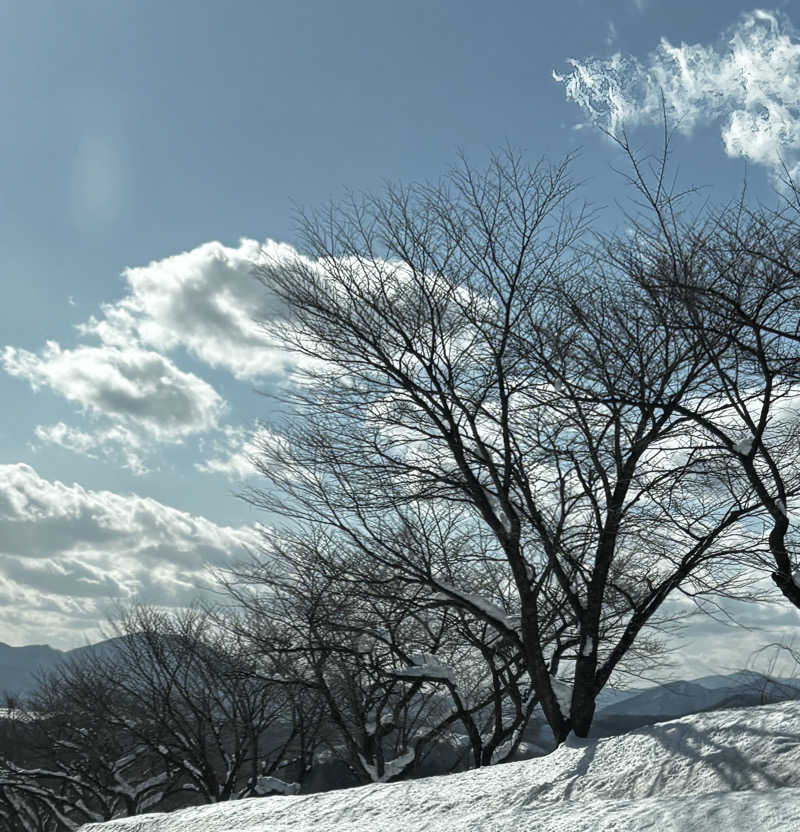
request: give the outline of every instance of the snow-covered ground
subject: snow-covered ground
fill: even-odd
[[[787,832],[800,829],[800,701],[694,715],[670,722],[644,727],[622,736],[596,740],[571,739],[547,757],[448,776],[302,796],[258,798],[184,810],[169,814],[154,814],[83,827],[82,832],[294,832],[496,832],[534,828],[538,832],[638,832],[643,829],[664,832]]]

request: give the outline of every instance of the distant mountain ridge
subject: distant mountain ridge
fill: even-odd
[[[771,678],[759,673],[745,670],[725,675],[713,675],[689,681],[680,680],[638,690],[604,692],[601,696],[590,734],[595,737],[614,736],[647,725],[676,719],[692,714],[721,709],[750,707],[787,700],[800,699],[800,678]]]
[[[593,732],[598,736],[615,734],[641,725],[678,718],[689,714],[726,707],[742,707],[790,699],[800,699],[800,679],[783,678],[774,680],[753,671],[740,671],[727,675],[713,675],[691,680],[674,681],[641,689],[620,690],[606,689],[600,693]],[[33,645],[16,647],[0,642],[0,694],[29,695],[36,687],[36,673],[52,671],[63,661],[78,658],[87,652],[109,647],[115,639],[108,640],[64,651],[45,645]]]
[[[34,645],[14,647],[0,641],[0,708],[4,695],[26,696],[34,692],[37,685],[36,674],[52,672],[63,662],[79,659],[83,656],[93,655],[98,656],[111,655],[116,643],[122,637],[113,637],[94,644],[86,645],[64,651],[45,645]]]
[[[16,647],[0,642],[0,695],[26,695],[33,692],[36,686],[36,673],[53,671],[61,662],[80,655],[88,647],[80,647],[65,651],[45,645],[33,645]],[[95,648],[97,644],[90,647]]]
[[[715,708],[731,696],[750,693],[755,697],[762,697],[766,700],[776,701],[780,698],[791,698],[800,697],[800,679],[773,679],[751,671],[739,671],[728,675],[714,675],[689,681],[683,680],[672,682],[641,690],[633,690],[619,693],[631,694],[600,708],[603,713],[619,715],[658,715],[670,719]]]

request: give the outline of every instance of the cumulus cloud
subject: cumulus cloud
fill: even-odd
[[[39,441],[91,456],[122,460],[122,464],[135,473],[147,473],[146,457],[156,442],[181,442],[190,435],[215,432],[228,407],[212,386],[198,375],[180,370],[168,354],[182,348],[210,367],[228,370],[236,379],[253,379],[279,375],[290,384],[298,365],[294,357],[267,337],[259,323],[285,315],[282,304],[253,277],[253,268],[265,261],[298,258],[297,251],[287,245],[243,239],[235,249],[212,241],[187,252],[123,271],[128,290],[118,302],[102,304],[101,313],[76,327],[83,337],[99,338],[99,345],[80,345],[70,350],[51,340],[38,353],[8,345],[0,351],[0,365],[7,373],[27,380],[36,391],[45,386],[79,405],[93,420],[92,429],[53,425],[38,426],[35,433]],[[240,478],[245,476],[245,452],[240,450],[208,461],[205,469]]]
[[[258,534],[252,528],[222,526],[145,497],[93,490],[44,479],[29,465],[0,465],[0,627],[7,641],[23,643],[32,639],[34,621],[38,640],[44,627],[53,627],[51,642],[78,643],[77,633],[96,629],[112,601],[131,600],[164,605],[185,606],[210,585],[210,568],[229,565],[258,543]]]
[[[570,59],[571,71],[563,76],[553,72],[554,79],[564,84],[566,97],[581,107],[590,119],[615,134],[623,127],[661,123],[663,98],[669,120],[687,135],[698,125],[718,124],[726,154],[732,157],[743,157],[779,173],[784,164],[795,173],[800,165],[800,46],[787,17],[757,9],[743,16],[718,46],[680,43],[679,47],[662,38],[657,48],[644,60],[618,53],[607,59]]]
[[[192,374],[181,371],[168,359],[158,353],[133,346],[121,347],[105,345],[98,347],[81,346],[75,349],[62,349],[56,342],[50,341],[39,354],[7,345],[0,356],[0,364],[10,374],[27,380],[36,391],[44,385],[95,415],[106,417],[146,432],[148,436],[159,441],[178,442],[188,435],[215,429],[226,408],[225,402],[207,382]]]
[[[281,373],[290,370],[289,356],[278,345],[270,341],[257,323],[282,314],[281,306],[252,275],[253,268],[266,258],[293,259],[298,253],[290,246],[268,241],[263,244],[244,238],[236,249],[217,242],[208,242],[190,251],[152,262],[146,266],[126,269],[123,273],[128,292],[120,301],[103,305],[101,317],[93,317],[78,328],[82,333],[98,336],[104,344],[121,347],[137,344],[167,352],[181,346],[209,366],[226,369],[239,379],[248,379]]]

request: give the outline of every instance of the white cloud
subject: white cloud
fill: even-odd
[[[102,318],[93,317],[78,328],[82,333],[96,335],[107,345],[122,346],[140,344],[166,352],[181,346],[209,366],[224,368],[240,380],[287,372],[292,367],[288,355],[268,339],[256,322],[281,315],[281,305],[252,275],[252,269],[266,258],[291,259],[298,255],[292,247],[269,241],[263,244],[244,238],[236,249],[216,242],[208,242],[190,251],[152,262],[146,266],[126,269],[123,273],[129,292],[119,302],[102,305]]]
[[[295,259],[298,255],[292,247],[268,241],[264,244],[244,239],[236,249],[211,241],[190,251],[123,272],[128,291],[119,302],[103,304],[101,314],[76,327],[82,335],[100,338],[99,346],[80,345],[70,350],[51,340],[37,353],[7,345],[0,353],[0,367],[10,374],[27,380],[35,390],[47,387],[80,406],[99,425],[77,428],[62,424],[37,426],[36,435],[41,442],[58,445],[77,453],[109,459],[122,458],[124,465],[136,474],[148,472],[144,459],[156,442],[180,442],[189,436],[218,430],[220,418],[229,408],[209,383],[193,373],[181,371],[166,353],[182,347],[208,366],[224,368],[240,380],[280,374],[289,384],[298,365],[296,358],[267,337],[257,321],[266,321],[282,314],[283,307],[252,275],[254,267],[266,259]],[[249,465],[243,446],[235,450],[229,443],[219,452],[227,456],[208,460],[203,469],[242,479]]]
[[[231,480],[240,480],[260,475],[251,460],[259,455],[265,446],[281,442],[282,438],[262,425],[250,430],[243,427],[224,426],[223,431],[223,440],[212,442],[212,449],[215,456],[195,465],[196,469],[203,472],[220,474]]]
[[[142,439],[133,431],[121,425],[116,425],[109,428],[95,430],[91,433],[69,426],[62,422],[50,425],[37,425],[34,429],[35,436],[43,443],[59,446],[74,453],[87,456],[94,459],[114,459],[121,456],[122,465],[136,475],[146,474],[149,470],[141,456],[145,449]]]
[[[252,433],[241,427],[226,426],[223,430],[225,440],[213,442],[213,452],[217,455],[200,463],[194,464],[196,469],[205,473],[214,473],[221,474],[231,480],[243,480],[258,473],[250,459],[258,451],[253,441]]]
[[[43,628],[53,627],[52,643],[78,644],[78,633],[96,629],[113,600],[134,600],[156,604],[184,606],[210,584],[210,567],[228,565],[244,555],[244,547],[258,545],[258,534],[251,528],[223,526],[144,497],[91,490],[41,478],[33,468],[23,464],[0,466],[0,627],[5,640],[20,643],[41,640]]]
[[[779,14],[756,10],[743,16],[720,47],[699,44],[674,46],[665,38],[644,61],[618,53],[607,59],[569,59],[573,71],[563,76],[553,73],[554,78],[565,85],[566,96],[584,109],[590,120],[615,133],[624,127],[661,123],[662,93],[670,121],[687,135],[699,124],[719,124],[725,151],[729,156],[743,157],[779,172],[784,161],[791,170],[800,162],[800,47],[788,20]]]
[[[92,435],[68,426],[62,422],[52,425],[37,425],[34,430],[35,436],[42,441],[50,444],[54,444],[77,453],[93,456],[92,452],[96,447],[96,439]]]
[[[215,429],[226,408],[225,402],[207,382],[192,374],[181,371],[168,359],[154,352],[135,347],[120,347],[105,345],[98,347],[81,346],[71,350],[64,350],[55,342],[49,341],[40,354],[7,346],[0,355],[0,363],[9,374],[26,379],[36,391],[45,385],[95,415],[111,419],[138,430],[159,441],[177,442],[192,434]],[[73,441],[83,441],[78,437],[73,437]]]

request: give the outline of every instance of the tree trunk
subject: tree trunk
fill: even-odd
[[[573,695],[570,722],[572,730],[578,737],[585,738],[587,737],[592,724],[596,705],[595,696],[592,688],[577,684],[577,677],[576,684]]]

